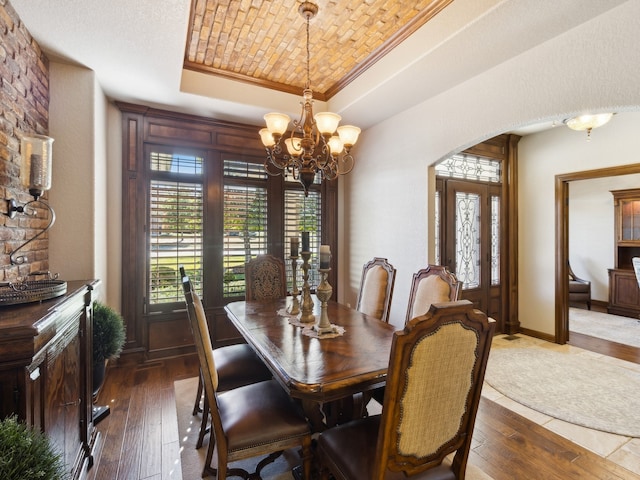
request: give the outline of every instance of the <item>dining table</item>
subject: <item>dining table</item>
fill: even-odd
[[[228,318],[273,373],[274,377],[293,398],[300,400],[315,431],[321,431],[336,422],[343,413],[335,410],[349,404],[353,398],[385,385],[394,326],[334,301],[327,301],[326,312],[330,322],[338,328],[340,333],[326,336],[309,335],[309,326],[314,323],[300,325],[297,318],[285,314],[292,301],[292,296],[280,299],[265,301],[240,301],[229,303],[225,308]],[[320,303],[314,295],[314,315],[316,319],[320,317]]]

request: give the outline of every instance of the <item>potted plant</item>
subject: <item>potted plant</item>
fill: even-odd
[[[118,357],[124,345],[125,339],[125,335],[124,322],[122,316],[112,308],[99,302],[95,302],[93,310],[93,393],[94,399],[97,394],[104,380],[107,361]]]
[[[62,480],[68,477],[62,455],[55,450],[48,437],[43,433],[17,420],[16,415],[0,420],[0,478],[10,480],[31,480],[35,479],[52,480]]]

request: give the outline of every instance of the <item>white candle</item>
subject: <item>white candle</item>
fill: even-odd
[[[330,261],[331,255],[330,246],[328,245],[321,245],[320,248],[320,269],[329,269],[330,267]]]

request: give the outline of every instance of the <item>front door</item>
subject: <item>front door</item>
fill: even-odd
[[[476,307],[501,323],[500,279],[501,250],[500,233],[501,185],[495,184],[449,179],[443,181],[444,188],[443,197],[445,199],[443,225],[444,253],[443,264],[448,266],[462,284],[461,298],[471,300]]]

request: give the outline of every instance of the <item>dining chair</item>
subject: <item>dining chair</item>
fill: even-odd
[[[364,264],[363,268],[361,281],[356,304],[356,310],[379,319],[387,323],[389,322],[389,315],[396,274],[396,269],[390,264],[386,258],[374,257],[372,260]]]
[[[270,371],[250,346],[246,342],[217,348],[212,351],[216,364],[219,381],[218,390],[225,391],[245,385],[271,379],[272,375]],[[201,371],[192,415],[202,412],[202,418],[196,448],[201,448],[205,436],[208,431],[209,417],[209,405],[206,395],[203,399],[203,381]],[[188,277],[183,266],[179,266],[180,274],[183,280]],[[190,290],[193,289],[189,279]]]
[[[212,428],[203,474],[214,474],[218,480],[225,480],[229,474],[246,478],[260,478],[260,470],[273,461],[286,449],[300,447],[302,452],[303,470],[303,478],[309,479],[311,468],[311,429],[301,408],[282,388],[276,381],[272,379],[243,386],[223,392],[219,392],[219,377],[216,365],[203,306],[199,297],[192,289],[188,277],[183,277],[182,281],[186,302],[188,315],[200,363],[205,392],[210,408]],[[258,464],[253,474],[238,468],[228,468],[228,463],[258,456],[266,456]],[[217,454],[217,469],[211,466],[214,450]]]
[[[381,414],[352,421],[324,431],[316,441],[322,479],[327,480],[331,473],[336,480],[396,480],[408,478],[419,480],[463,480],[464,476],[495,323],[482,312],[473,308],[473,304],[467,300],[432,306],[427,314],[410,320],[402,330],[394,333],[387,374],[385,395]],[[455,452],[452,461],[444,458]]]
[[[569,303],[572,304],[581,303],[585,303],[588,310],[591,310],[591,282],[587,280],[577,277],[573,271],[569,262],[567,262],[568,276]]]
[[[454,274],[450,272],[446,266],[434,265],[430,264],[413,275],[408,305],[405,322],[420,315],[424,315],[429,309],[432,304],[459,300],[461,285]]]
[[[285,267],[283,259],[269,254],[261,254],[245,262],[245,300],[268,300],[282,298],[287,295],[287,286],[285,278]]]

